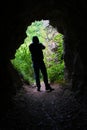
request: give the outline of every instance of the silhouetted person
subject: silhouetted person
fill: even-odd
[[[32,41],[32,42],[29,46],[29,51],[30,49],[32,59],[33,65],[35,76],[36,83],[37,87],[37,91],[40,91],[41,86],[40,83],[40,70],[42,72],[43,78],[45,84],[46,90],[50,90],[51,91],[55,89],[51,88],[48,82],[48,77],[46,68],[43,58],[44,60],[43,51],[41,50],[45,49],[45,47],[41,42],[40,44],[39,40],[37,36],[33,36]]]

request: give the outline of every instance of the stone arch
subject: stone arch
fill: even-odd
[[[0,57],[1,63],[0,68],[2,77],[1,78],[1,86],[2,92],[10,83],[10,86],[14,86],[14,82],[16,82],[12,80],[12,76],[18,80],[15,81],[19,81],[19,79],[14,71],[14,69],[12,68],[9,60],[14,56],[15,51],[19,46],[22,42],[24,40],[26,27],[33,21],[36,20],[45,19],[49,19],[52,25],[57,27],[58,31],[64,35],[64,45],[66,54],[65,57],[65,62],[70,75],[70,78],[73,78],[72,73],[74,73],[74,75],[79,74],[73,70],[74,67],[75,71],[77,69],[76,65],[75,65],[78,59],[78,56],[76,60],[75,59],[77,52],[80,58],[80,61],[82,65],[82,72],[72,81],[77,85],[75,86],[79,86],[81,79],[86,85],[87,71],[87,64],[85,59],[87,58],[86,50],[87,48],[85,42],[86,44],[87,39],[84,39],[84,37],[87,37],[86,26],[85,28],[86,22],[85,18],[86,14],[86,6],[85,2],[81,2],[77,3],[72,0],[67,2],[61,1],[57,3],[56,2],[55,0],[38,2],[37,0],[34,0],[30,1],[26,1],[18,3],[14,2],[10,2],[6,3],[5,11],[1,10],[2,11],[1,20],[2,18],[1,25],[1,39],[2,45],[0,49]],[[78,80],[78,76],[81,76],[80,81]],[[80,64],[78,64],[79,69],[80,68]],[[2,82],[5,81],[4,83]]]

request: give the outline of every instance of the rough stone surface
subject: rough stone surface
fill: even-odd
[[[86,130],[87,127],[85,126],[86,121],[83,119],[85,119],[83,114],[82,116],[82,111],[86,110],[81,108],[83,107],[82,106],[81,101],[76,98],[75,93],[74,93],[66,87],[62,87],[61,85],[57,84],[53,84],[52,86],[55,90],[51,92],[49,92],[45,91],[44,86],[42,83],[41,92],[37,92],[36,87],[28,86],[29,85],[24,85],[22,89],[14,96],[13,101],[13,107],[9,108],[6,114],[6,115],[3,116],[1,124],[1,130],[8,130],[6,129],[13,130],[54,130],[74,130],[72,129],[79,130]]]
[[[86,0],[78,1],[71,0],[63,1],[50,0],[43,1],[33,0],[17,1],[17,2],[13,0],[14,1],[3,1],[1,2],[0,13],[1,11],[0,20],[0,27],[1,35],[0,60],[0,94],[1,110],[0,112],[2,116],[0,116],[0,118],[1,118],[9,106],[9,103],[16,92],[15,86],[17,88],[21,87],[21,83],[20,78],[13,68],[10,63],[10,59],[14,58],[14,53],[15,55],[16,50],[23,42],[26,35],[25,31],[30,24],[36,20],[47,19],[49,19],[52,26],[56,27],[58,31],[64,35],[64,58],[66,70],[68,72],[67,75],[69,79],[72,84],[72,88],[73,92],[77,93],[77,97],[82,97],[81,104],[83,104],[83,108],[85,108],[85,120],[87,117],[87,105],[86,107],[87,101],[87,60],[86,62],[87,56],[87,44],[86,46],[87,40],[87,21],[86,17],[87,13]],[[26,120],[26,116],[22,113],[20,122],[22,126],[23,119],[23,115]],[[14,118],[15,122],[14,123],[18,121],[20,117],[19,118],[17,114],[16,113],[17,117],[15,115]],[[23,108],[26,106],[23,106],[24,107],[20,109],[24,109],[26,112],[27,110]],[[65,91],[65,95],[69,92]],[[62,116],[66,116],[63,112]],[[20,105],[17,109],[21,107],[23,107]],[[85,124],[84,126],[83,130],[84,128],[85,130]],[[78,92],[80,93],[78,96]],[[71,116],[70,114],[69,112],[69,116]],[[80,120],[81,116],[79,116]],[[45,126],[43,128],[41,127],[42,130]],[[37,122],[37,120],[34,121]],[[18,113],[19,114],[22,112]],[[77,122],[76,125],[78,124]],[[56,125],[55,128],[56,130]]]

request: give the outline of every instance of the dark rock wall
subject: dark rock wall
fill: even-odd
[[[15,76],[14,68],[9,64],[11,64],[9,59],[15,58],[14,57],[14,55],[17,48],[22,44],[24,39],[26,36],[25,32],[27,28],[27,26],[36,20],[46,19],[50,19],[50,24],[57,28],[59,32],[63,34],[64,36],[64,55],[65,65],[68,72],[68,77],[71,81],[72,78],[72,86],[75,88],[81,88],[77,86],[79,86],[83,87],[86,86],[87,70],[87,62],[86,64],[87,54],[86,55],[87,48],[86,46],[87,42],[86,19],[86,1],[84,0],[81,3],[79,0],[79,2],[71,0],[63,1],[57,1],[57,4],[55,0],[45,1],[32,0],[27,1],[27,0],[23,2],[22,1],[14,2],[16,1],[8,2],[2,2],[1,7],[1,37],[0,58],[0,62],[1,77],[0,75],[1,81],[0,79],[1,85],[1,89],[2,87],[5,92],[5,88],[9,88],[9,86],[15,86],[15,82],[17,82],[16,86],[21,86],[21,83],[19,83],[19,79],[21,79],[17,76]],[[16,78],[16,81],[12,80]],[[8,71],[10,70],[11,72]]]

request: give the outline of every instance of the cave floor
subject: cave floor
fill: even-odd
[[[54,91],[50,92],[45,91],[44,87],[45,88],[43,83],[42,82],[41,92],[38,92],[34,86],[33,87],[28,85],[23,85],[23,86],[17,93],[15,97],[14,95],[13,102],[13,107],[9,108],[5,116],[3,116],[2,120],[3,122],[0,130],[74,130],[72,129],[79,130],[87,130],[83,128],[83,119],[81,105],[80,100],[78,100],[73,92],[67,87],[62,86],[58,84],[55,84],[51,85],[54,89]]]

